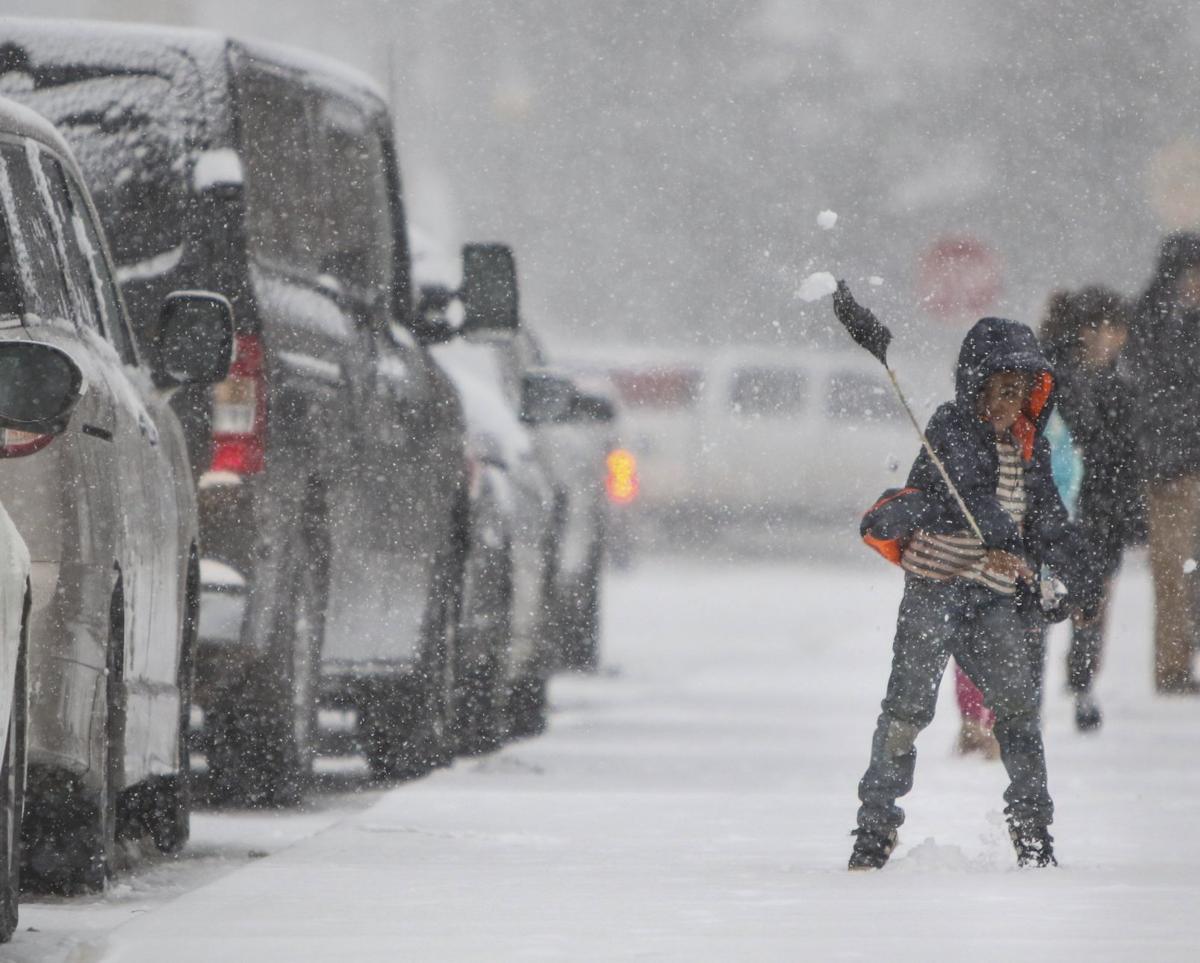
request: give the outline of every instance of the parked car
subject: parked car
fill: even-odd
[[[515,258],[504,244],[472,244],[464,246],[461,297],[464,313],[459,352],[475,351],[490,367],[489,380],[496,384],[528,430],[532,446],[526,460],[535,466],[549,488],[549,502],[542,501],[535,521],[523,521],[515,550],[514,572],[537,571],[540,584],[530,577],[527,592],[514,591],[514,663],[525,667],[511,673],[510,720],[518,735],[539,730],[545,724],[546,680],[553,668],[565,661],[587,661],[594,658],[594,644],[578,642],[578,632],[595,635],[603,532],[602,518],[595,512],[603,478],[603,453],[590,447],[579,465],[566,437],[581,438],[580,425],[611,422],[612,410],[603,399],[585,395],[562,373],[547,367],[541,349],[521,319]],[[582,606],[584,625],[576,620]],[[522,621],[529,631],[518,631]]]
[[[189,821],[187,718],[199,582],[197,512],[182,429],[167,400],[176,387],[217,382],[227,373],[233,338],[229,303],[217,295],[179,291],[167,296],[145,358],[133,341],[94,207],[66,142],[42,119],[7,100],[0,105],[0,285],[6,305],[0,312],[0,346],[43,353],[15,365],[9,375],[24,376],[51,356],[68,355],[78,403],[67,421],[5,432],[0,461],[0,492],[32,558],[28,664],[30,680],[27,803],[23,825],[25,871],[38,883],[62,889],[99,888],[107,875],[117,830],[150,834],[163,851],[175,851],[187,840]]]
[[[538,731],[544,722],[545,639],[547,635],[545,596],[549,585],[554,513],[553,489],[543,467],[538,460],[530,430],[520,419],[514,400],[505,393],[496,355],[489,347],[457,338],[435,348],[435,355],[461,393],[469,429],[469,449],[474,472],[463,598],[456,648],[456,728],[462,750],[473,753],[496,747],[506,736]]]
[[[204,713],[203,743],[213,785],[250,802],[294,803],[302,793],[316,747],[319,704],[353,713],[373,772],[382,776],[419,772],[448,757],[449,633],[462,573],[457,533],[465,523],[466,475],[461,414],[452,385],[413,336],[408,253],[393,130],[383,97],[370,80],[343,65],[273,45],[254,44],[206,32],[95,24],[12,21],[3,24],[11,70],[3,85],[59,123],[77,149],[110,232],[140,345],[152,344],[159,328],[153,306],[165,290],[202,287],[225,292],[237,309],[237,357],[229,377],[209,395],[195,392],[179,399],[198,480],[206,558],[205,629],[197,654],[196,698]]]
[[[21,827],[25,793],[28,709],[28,638],[31,603],[31,562],[27,546],[5,509],[0,503],[0,901],[0,943],[9,941],[18,923]],[[0,340],[0,445],[5,449],[29,436],[60,433],[65,427],[83,384],[82,374],[67,354],[46,345],[23,341]],[[7,242],[7,232],[0,234],[0,325],[19,316],[21,305],[12,251]]]
[[[567,410],[545,421],[535,432],[562,497],[561,528],[558,541],[554,604],[554,632],[559,664],[565,668],[595,670],[599,661],[601,587],[610,537],[610,518],[613,508],[608,490],[611,477],[620,469],[610,456],[619,451],[616,425],[617,411],[615,401],[602,382],[570,372]]]
[[[4,508],[0,504],[0,719],[6,720],[0,733],[0,874],[0,942],[8,942],[17,926],[20,885],[20,828],[23,811],[26,771],[26,734],[28,703],[27,671],[28,617],[30,605],[30,560],[28,550]],[[0,425],[12,424],[1,416],[11,398],[6,396],[0,404]],[[3,362],[4,346],[0,344],[0,366]]]

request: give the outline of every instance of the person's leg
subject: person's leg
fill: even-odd
[[[1010,783],[1005,793],[1006,812],[1012,825],[1046,827],[1053,820],[1053,805],[1048,792],[1045,758],[1040,728],[1040,705],[1042,632],[1032,618],[1021,613],[1014,600],[995,597],[982,601],[960,643],[952,652],[980,687],[996,718],[994,728]]]
[[[1200,488],[1195,477],[1150,483],[1147,490],[1150,554],[1155,593],[1155,680],[1158,691],[1178,691],[1186,689],[1191,681],[1192,646],[1196,627],[1190,573],[1184,571],[1185,564],[1196,550],[1197,531],[1200,526]]]
[[[955,689],[961,720],[959,733],[956,742],[956,751],[960,754],[980,753],[987,759],[998,759],[999,749],[992,731],[994,716],[985,704],[983,694],[956,662],[955,667]]]
[[[1067,675],[1068,687],[1075,697],[1075,719],[1077,727],[1082,731],[1089,731],[1098,728],[1102,721],[1101,710],[1092,692],[1095,676],[1100,663],[1106,624],[1107,608],[1112,589],[1112,578],[1106,580],[1101,604],[1096,614],[1089,622],[1077,617],[1072,620],[1072,636],[1067,658]]]
[[[900,608],[893,650],[892,670],[872,744],[870,763],[858,786],[861,805],[858,814],[858,827],[886,834],[901,825],[905,814],[894,802],[912,788],[916,754],[914,744],[917,735],[933,718],[940,681],[947,665],[949,642],[961,618],[961,598],[954,588],[908,576]]]

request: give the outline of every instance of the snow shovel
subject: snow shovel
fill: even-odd
[[[958,491],[943,463],[930,444],[923,429],[914,414],[887,360],[887,350],[893,338],[891,331],[877,319],[873,312],[856,301],[844,280],[839,280],[833,296],[834,310],[837,317],[857,344],[864,348],[882,364],[890,380],[896,395],[928,454],[967,521],[974,535],[983,543],[984,537],[976,520]]]

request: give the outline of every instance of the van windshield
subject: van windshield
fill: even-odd
[[[0,92],[33,108],[57,126],[74,151],[106,229],[115,262],[122,277],[159,273],[166,261],[177,262],[181,254],[187,201],[186,168],[193,138],[178,89],[167,77],[154,73],[100,73],[83,66],[8,73],[0,77]]]

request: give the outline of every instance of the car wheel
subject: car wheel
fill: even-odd
[[[592,548],[587,566],[578,592],[573,594],[563,621],[562,630],[564,634],[562,652],[564,667],[586,672],[593,672],[598,668],[599,651],[599,611],[602,564],[602,549],[598,542]]]
[[[539,674],[530,674],[518,678],[514,684],[508,701],[509,733],[513,738],[525,738],[542,733],[546,729],[547,691],[547,680]]]
[[[21,848],[21,822],[24,804],[26,735],[28,684],[26,659],[27,641],[27,621],[23,627],[14,682],[13,699],[9,717],[3,762],[0,766],[0,864],[3,874],[0,878],[0,943],[9,941],[17,925],[20,886]]]
[[[150,817],[151,835],[159,851],[168,854],[178,853],[186,844],[190,834],[191,792],[191,775],[189,739],[194,652],[198,633],[200,588],[198,563],[193,555],[188,571],[185,598],[185,606],[177,683],[180,697],[178,740],[178,769],[175,774],[161,778],[157,781]]]
[[[300,550],[292,553],[285,583],[287,589],[278,600],[276,622],[268,652],[277,653],[248,671],[256,682],[218,694],[205,717],[210,782],[217,796],[254,805],[281,807],[299,805],[310,780],[317,733],[317,704],[321,646],[324,630],[325,571],[317,553]]]
[[[115,850],[119,788],[124,776],[125,719],[126,715],[123,675],[125,609],[122,589],[119,582],[110,599],[110,632],[106,656],[105,681],[106,713],[102,763],[103,779],[99,793],[85,789],[77,777],[63,770],[39,767],[36,772],[31,766],[27,780],[27,804],[22,824],[22,866],[25,884],[33,890],[70,894],[101,891],[112,869]]]
[[[458,753],[477,756],[498,748],[502,741],[503,730],[500,693],[504,652],[510,637],[512,597],[511,553],[507,549],[490,553],[472,576],[473,583],[468,589],[472,610],[464,614],[457,636],[462,645],[456,648],[456,688],[454,711]]]

